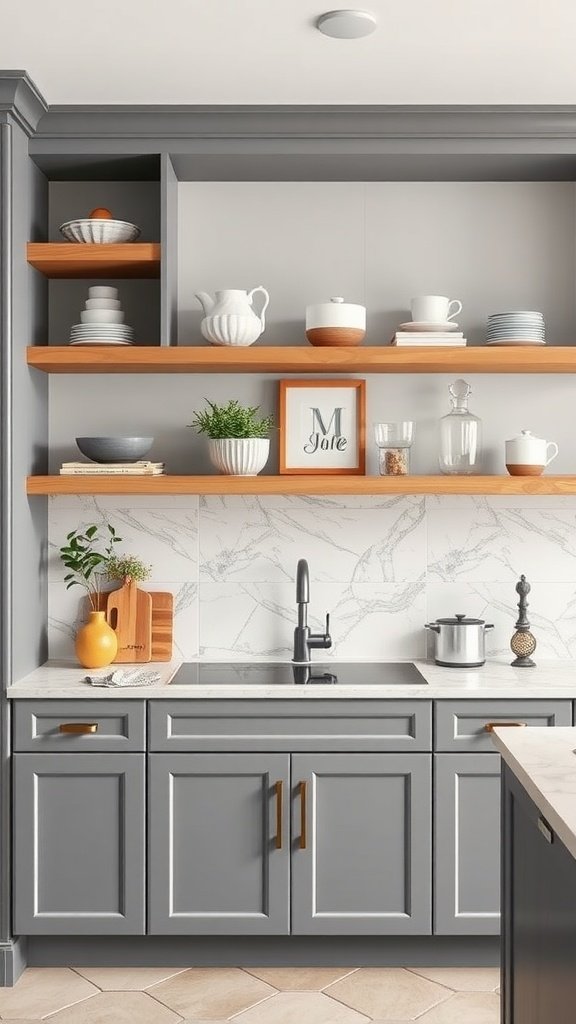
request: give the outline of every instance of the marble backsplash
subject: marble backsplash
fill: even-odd
[[[308,558],[311,577],[310,623],[319,631],[329,610],[334,644],[330,658],[412,659],[425,656],[428,639],[422,624],[438,616],[464,612],[494,622],[496,628],[486,637],[490,654],[506,653],[517,616],[515,582],[523,571],[531,581],[530,618],[541,658],[576,658],[576,498],[553,497],[450,498],[396,497],[203,497],[54,497],[50,501],[49,607],[49,650],[51,658],[72,658],[74,634],[84,612],[78,587],[66,592],[58,550],[71,529],[109,521],[122,539],[118,551],[136,554],[154,567],[148,589],[172,591],[175,597],[175,635],[177,654],[183,658],[283,660],[290,657],[295,616],[295,571],[298,557]]]

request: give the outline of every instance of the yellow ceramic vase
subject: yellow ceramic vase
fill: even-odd
[[[81,665],[87,668],[102,668],[111,664],[116,656],[118,644],[115,631],[106,623],[104,611],[90,611],[88,623],[78,630],[75,643],[76,655]]]

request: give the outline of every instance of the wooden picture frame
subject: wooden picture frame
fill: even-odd
[[[354,379],[280,380],[279,413],[280,450],[279,466],[280,474],[319,475],[364,475],[366,463],[365,440],[366,381]],[[332,397],[329,393],[329,388],[335,393]]]

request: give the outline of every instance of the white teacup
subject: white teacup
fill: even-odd
[[[551,463],[558,455],[558,445],[554,442],[548,442],[531,434],[529,430],[523,430],[520,435],[505,442],[506,466],[510,475],[531,476],[541,475],[545,467]]]
[[[414,297],[411,301],[411,310],[412,320],[418,322],[423,322],[444,323],[456,317],[462,311],[462,303],[457,299],[450,300],[447,296],[429,295]]]

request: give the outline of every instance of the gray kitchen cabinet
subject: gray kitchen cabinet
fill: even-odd
[[[292,755],[293,809],[292,846],[292,930],[293,934],[390,935],[430,934],[431,930],[431,755],[427,754],[344,754]]]
[[[500,756],[495,754],[438,754],[434,756],[434,933],[442,935],[487,935],[500,933]]]
[[[280,935],[289,933],[290,889],[289,811],[290,785],[290,758],[288,754],[151,754],[149,760],[149,929],[152,934],[254,935],[259,934]]]
[[[14,786],[14,930],[17,935],[137,935],[145,932],[145,758],[143,754],[74,754],[16,753],[13,760]]]

